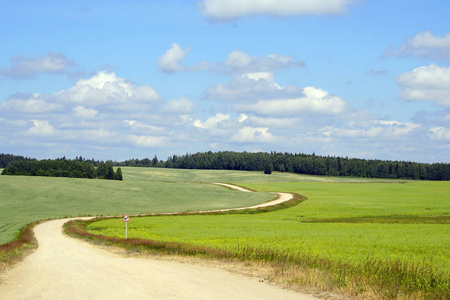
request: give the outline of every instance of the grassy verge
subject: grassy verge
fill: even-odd
[[[21,260],[27,255],[38,247],[37,239],[36,241],[33,230],[34,226],[38,223],[31,223],[21,229],[17,237],[14,241],[1,245],[0,246],[0,271],[16,263]]]

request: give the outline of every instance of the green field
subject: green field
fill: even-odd
[[[0,245],[14,239],[20,229],[30,222],[70,216],[99,215],[130,215],[144,213],[215,209],[247,206],[267,201],[273,198],[274,194],[260,193],[242,193],[218,186],[199,182],[214,181],[220,181],[228,176],[239,178],[246,177],[242,174],[230,173],[219,171],[206,172],[203,179],[200,171],[184,171],[141,168],[122,168],[124,175],[124,182],[106,180],[15,176],[0,176]]]
[[[296,206],[288,209],[259,214],[217,215],[203,215],[168,217],[134,217],[128,225],[128,237],[181,243],[227,250],[238,254],[252,249],[256,252],[273,253],[286,257],[305,257],[311,261],[324,261],[333,268],[341,266],[363,270],[356,276],[365,276],[368,282],[374,273],[378,281],[394,281],[411,290],[418,289],[432,298],[433,290],[448,296],[450,272],[450,189],[450,182],[367,180],[305,176],[278,173],[268,176],[256,173],[234,172],[226,174],[223,181],[230,182],[261,192],[277,191],[297,193],[306,196],[307,200]],[[124,237],[123,222],[119,219],[109,219],[89,224],[88,229],[89,233],[118,237]],[[205,175],[205,180],[215,172],[209,171],[189,171],[193,177]],[[170,170],[179,180],[188,173]],[[334,277],[339,278],[344,274],[339,270]],[[439,281],[438,287],[432,285],[435,280]]]
[[[128,225],[128,237],[168,242],[175,242],[226,250],[237,254],[250,251],[255,254],[260,253],[306,261],[315,270],[331,270],[331,285],[345,285],[346,268],[357,270],[355,283],[365,281],[367,286],[373,284],[372,277],[377,278],[378,285],[388,282],[388,293],[397,294],[399,283],[403,290],[430,298],[436,290],[440,300],[449,294],[450,257],[450,182],[401,181],[312,176],[284,173],[265,175],[261,172],[250,172],[211,170],[186,170],[147,168],[123,168],[124,182],[116,181],[16,176],[0,176],[0,244],[12,240],[22,226],[30,222],[44,219],[83,215],[116,215],[164,212],[189,211],[247,206],[273,199],[273,191],[297,193],[307,197],[306,201],[287,209],[257,214],[202,215],[145,217],[132,217]],[[91,233],[124,238],[124,224],[120,218],[92,222],[88,228]],[[247,187],[258,192],[245,193],[210,184],[208,182],[225,182]],[[364,290],[364,286],[355,289]]]
[[[252,215],[191,216],[167,217],[155,217],[135,218],[129,224],[127,236],[165,241],[174,241],[234,250],[248,246],[260,248],[281,250],[294,253],[301,252],[341,261],[359,262],[368,258],[393,261],[404,261],[429,264],[450,274],[450,214],[450,184],[445,182],[371,183],[341,183],[307,182],[271,183],[260,184],[241,182],[237,183],[259,191],[279,191],[300,193],[309,199],[294,208],[267,213]],[[119,220],[112,219],[93,223],[89,227],[91,233],[120,237],[124,235],[123,223]]]

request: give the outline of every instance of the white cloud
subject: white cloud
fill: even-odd
[[[190,52],[191,48],[189,47],[184,51],[178,43],[173,43],[169,49],[158,59],[157,64],[159,69],[163,72],[168,73],[172,73],[186,71],[203,71],[215,68],[213,63],[202,61],[194,65],[186,66],[183,65],[183,61],[189,52]]]
[[[81,155],[103,159],[128,159],[134,157],[141,158],[155,154],[152,149],[164,155],[210,150],[213,144],[216,150],[232,149],[236,151],[270,150],[343,155],[356,155],[367,152],[369,157],[411,159],[419,150],[424,160],[433,160],[426,152],[435,147],[448,148],[449,131],[445,125],[448,113],[445,109],[440,114],[441,118],[428,118],[426,122],[400,122],[392,120],[382,120],[366,111],[354,111],[344,100],[325,91],[314,87],[281,86],[275,82],[274,74],[270,72],[257,72],[240,75],[224,85],[221,96],[232,103],[219,103],[221,113],[207,113],[208,109],[196,107],[194,101],[184,98],[165,101],[149,86],[138,86],[109,72],[101,72],[89,78],[80,80],[72,87],[55,94],[14,95],[0,105],[0,136],[3,151],[11,151],[20,148],[23,153],[40,158]],[[429,82],[425,80],[417,80],[428,86],[436,81],[433,77]],[[116,109],[120,104],[126,109]],[[227,111],[234,105],[234,111]],[[401,156],[408,152],[411,156]],[[442,73],[439,78],[445,78]]]
[[[173,43],[170,49],[167,50],[158,60],[157,65],[162,72],[169,73],[188,71],[202,71],[211,70],[226,73],[236,73],[241,74],[246,73],[269,72],[279,69],[283,69],[295,67],[304,67],[305,63],[300,60],[296,61],[291,57],[278,54],[271,54],[264,57],[254,57],[240,50],[235,50],[229,53],[223,63],[216,64],[202,61],[193,65],[185,66],[182,62],[190,51],[190,48],[183,50],[179,44]]]
[[[256,143],[262,142],[266,143],[273,142],[274,138],[270,132],[269,133],[269,128],[257,127],[252,127],[246,126],[238,130],[238,132],[231,137],[231,141],[243,143],[249,143],[247,142]]]
[[[386,139],[393,140],[405,137],[412,134],[414,130],[420,128],[421,125],[410,122],[404,122],[381,120],[369,120],[371,121],[350,122],[347,127],[335,128],[328,126],[321,129],[323,136],[333,136],[343,138],[351,138]]]
[[[428,133],[428,136],[431,138],[429,139],[435,140],[450,141],[450,129],[449,129],[442,127],[434,127],[436,128],[431,128]]]
[[[335,15],[344,13],[348,5],[355,1],[351,0],[323,0],[319,1],[309,0],[259,0],[247,0],[243,1],[231,0],[203,0],[200,4],[204,16],[215,21],[227,21],[254,15],[270,15],[282,17],[297,15]]]
[[[244,73],[253,72],[251,73],[260,72],[265,72],[272,71],[277,69],[281,69],[293,67],[302,67],[306,64],[301,61],[296,61],[291,57],[286,56],[277,54],[271,54],[264,57],[253,57],[248,54],[240,50],[236,50],[229,53],[224,63],[225,69],[228,72],[235,72]]]
[[[418,33],[414,36],[406,39],[401,47],[397,48],[393,47],[387,50],[386,51],[383,56],[404,57],[408,57],[413,56],[418,57],[440,59],[450,59],[450,34],[446,34],[445,36],[437,36],[433,35],[430,31],[423,31]]]
[[[296,124],[298,123],[298,119],[296,118],[282,118],[264,117],[250,116],[248,119],[251,123],[257,126],[267,127],[272,128],[295,128]]]
[[[42,73],[56,74],[60,74],[67,73],[70,68],[76,66],[76,65],[73,61],[69,61],[62,53],[52,52],[48,52],[44,57],[38,58],[29,58],[21,56],[17,56],[10,59],[13,63],[13,66],[6,68],[0,68],[0,74],[10,77],[19,79],[22,78],[30,78]]]
[[[86,108],[82,106],[77,106],[73,108],[75,115],[77,118],[86,119],[90,119],[95,118],[98,112],[97,110],[93,109]]]
[[[124,120],[125,124],[130,127],[133,131],[134,132],[139,132],[144,134],[148,134],[151,133],[154,135],[162,135],[166,133],[166,131],[164,127],[151,125],[145,123],[145,122],[134,120]]]
[[[60,104],[47,102],[38,94],[33,94],[32,96],[22,95],[16,95],[9,99],[2,102],[0,106],[0,110],[28,113],[33,114],[46,113],[60,110],[63,106]]]
[[[38,136],[49,137],[54,136],[58,134],[58,132],[51,124],[50,125],[48,120],[33,120],[33,127],[29,128],[28,132],[27,130],[27,135],[32,136]]]
[[[237,111],[248,112],[252,112],[263,115],[280,115],[289,116],[301,114],[304,115],[309,114],[330,115],[334,115],[342,113],[347,109],[347,103],[338,97],[330,95],[326,91],[312,87],[307,87],[303,89],[304,97],[289,99],[265,100],[261,100],[251,104],[244,104],[240,103],[234,104],[233,108]]]
[[[190,47],[185,50],[182,49],[179,44],[173,43],[170,49],[169,49],[158,59],[157,64],[160,70],[168,73],[179,72],[184,70],[182,63],[184,59],[190,50]]]
[[[230,120],[230,115],[226,114],[218,113],[216,115],[209,118],[204,122],[198,119],[193,122],[193,125],[196,127],[206,129],[211,129],[215,128],[221,123],[227,120]]]
[[[440,67],[434,64],[430,64],[429,66],[424,66],[417,68],[412,71],[401,74],[397,79],[398,84],[403,88],[400,94],[400,98],[407,100],[432,100],[445,107],[450,107],[450,67]]]
[[[238,118],[238,122],[240,123],[245,122],[248,118],[249,117],[245,114],[240,114],[240,116]]]
[[[151,103],[159,100],[161,96],[151,87],[146,85],[138,86],[122,78],[116,76],[114,72],[99,71],[96,75],[88,79],[81,79],[73,86],[66,90],[62,90],[54,95],[54,98],[60,101],[87,105],[91,106],[108,105],[112,108],[125,109],[130,108],[130,104],[135,103]]]
[[[129,136],[129,139],[134,145],[145,148],[150,148],[161,147],[167,144],[169,140],[167,137],[149,136],[144,136],[133,135]]]
[[[163,107],[163,111],[167,112],[183,114],[190,113],[196,108],[196,106],[194,102],[186,98],[181,98],[180,100],[176,100],[174,99],[170,101]]]
[[[248,73],[235,77],[230,81],[223,84],[219,84],[215,87],[209,86],[204,93],[204,98],[216,100],[227,100],[245,102],[250,102],[256,99],[263,99],[284,98],[302,95],[302,90],[296,87],[291,86],[287,87],[282,87],[274,81],[274,75],[270,72],[258,72],[256,73]]]

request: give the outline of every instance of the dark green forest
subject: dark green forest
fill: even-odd
[[[81,160],[68,160],[64,158],[63,159],[49,160],[43,160],[39,161],[35,160],[14,160],[9,163],[6,168],[2,171],[2,175],[12,175],[35,176],[61,177],[80,178],[88,178],[92,179],[95,178],[113,180],[123,180],[122,170],[119,167],[115,173],[111,164],[103,163],[99,163],[97,169],[94,164],[90,162]]]
[[[274,171],[313,175],[340,176],[395,179],[430,180],[446,181],[450,180],[450,163],[422,163],[406,161],[370,160],[354,158],[330,156],[319,156],[314,154],[298,154],[273,152],[269,153],[262,152],[256,153],[227,151],[223,152],[213,152],[209,151],[192,154],[187,153],[181,156],[173,155],[165,161],[158,159],[156,154],[152,160],[148,158],[140,159],[131,159],[119,162],[109,160],[104,162],[78,157],[74,160],[69,160],[64,157],[59,159],[38,161],[34,159],[6,154],[0,154],[0,167],[7,167],[2,174],[24,172],[23,175],[59,176],[70,177],[115,179],[122,178],[120,167],[115,174],[111,166],[154,167],[188,169],[205,169],[259,171],[269,174]],[[49,167],[52,163],[55,167]]]
[[[11,163],[15,161],[26,161],[35,160],[37,159],[27,158],[29,157],[20,156],[9,154],[5,154],[1,153],[0,156],[0,168],[5,168]]]
[[[314,154],[297,154],[272,152],[268,153],[226,152],[204,152],[179,156],[174,155],[165,161],[158,161],[156,156],[152,159],[132,159],[117,164],[124,166],[145,166],[187,169],[215,169],[257,171],[264,171],[267,175],[274,171],[313,175],[342,176],[373,178],[428,180],[450,180],[450,163],[435,163],[431,164],[403,161],[369,160],[345,157],[325,156],[318,156]]]

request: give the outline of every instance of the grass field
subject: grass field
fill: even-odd
[[[124,182],[117,181],[61,178],[15,176],[0,176],[0,244],[6,243],[15,238],[21,228],[30,222],[68,216],[101,215],[129,215],[156,212],[168,212],[215,209],[247,206],[267,201],[274,198],[274,194],[260,193],[242,193],[215,185],[200,183],[200,181],[220,181],[224,176],[225,172],[207,172],[206,180],[202,180],[201,172],[189,172],[143,168],[122,168],[124,175]],[[246,177],[242,174],[235,175],[229,176]]]
[[[405,265],[420,272],[426,271],[432,282],[434,277],[442,279],[447,286],[441,287],[444,291],[449,289],[450,265],[450,183],[446,182],[357,180],[346,178],[335,178],[300,176],[289,174],[279,174],[263,177],[255,173],[250,173],[248,178],[241,178],[239,174],[233,174],[224,181],[231,182],[259,191],[273,191],[292,192],[304,195],[309,199],[294,208],[267,213],[252,215],[181,216],[173,217],[152,217],[134,218],[128,225],[128,237],[132,237],[162,241],[177,242],[226,250],[238,253],[250,248],[291,257],[296,255],[312,257],[357,268],[367,268],[371,265],[381,268]],[[124,230],[121,220],[111,219],[90,224],[88,228],[91,233],[123,238]]]
[[[128,236],[158,240],[179,242],[231,249],[238,249],[247,246],[296,252],[302,252],[342,261],[357,262],[369,258],[393,261],[399,260],[433,265],[436,269],[445,270],[450,276],[450,221],[449,184],[436,182],[411,182],[404,184],[380,183],[348,183],[344,184],[308,182],[296,183],[286,183],[244,184],[254,190],[296,192],[307,196],[308,200],[293,208],[264,214],[250,215],[194,216],[169,217],[148,218],[135,218],[129,225]],[[122,220],[113,219],[94,223],[89,227],[91,233],[120,237],[124,235]]]
[[[373,285],[372,277],[390,284],[393,278],[404,288],[412,287],[416,295],[432,298],[434,291],[440,300],[449,295],[450,261],[450,182],[400,181],[311,176],[285,173],[274,173],[270,176],[257,172],[206,170],[186,170],[143,168],[123,168],[124,182],[115,181],[15,176],[0,176],[0,244],[11,240],[25,224],[38,220],[83,215],[130,215],[142,213],[188,211],[249,206],[274,198],[274,191],[299,193],[308,199],[295,207],[261,214],[165,216],[153,217],[132,217],[128,225],[128,236],[158,241],[175,242],[226,250],[240,257],[269,257],[277,263],[278,258],[296,264],[307,263],[309,268],[315,270],[313,277],[322,277],[323,272],[330,272],[327,281],[330,286],[348,285],[348,270],[356,270],[353,281]],[[124,238],[123,222],[118,218],[91,223],[88,228],[91,233]],[[243,193],[210,184],[206,182],[226,182],[248,187],[258,193]],[[366,289],[362,286],[352,287],[352,292]],[[296,276],[293,280],[302,284],[317,284],[309,282],[301,282]]]

